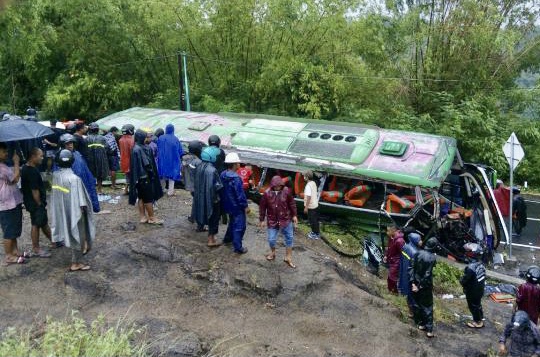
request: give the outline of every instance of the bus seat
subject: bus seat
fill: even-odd
[[[410,209],[414,207],[414,203],[407,199],[403,197],[400,197],[392,193],[388,195],[386,203],[386,211],[388,212],[395,213],[399,213],[403,210],[406,209]]]
[[[354,187],[345,194],[344,198],[345,202],[352,206],[357,207],[363,207],[366,201],[370,198],[372,193],[370,187],[366,185],[359,185]]]

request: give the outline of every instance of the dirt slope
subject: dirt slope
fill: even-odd
[[[97,216],[97,242],[88,259],[93,269],[89,272],[67,273],[70,253],[67,249],[54,250],[52,259],[33,258],[29,264],[0,269],[1,293],[0,328],[42,323],[47,315],[62,319],[76,309],[88,320],[103,314],[112,321],[120,318],[146,326],[148,339],[152,344],[151,353],[175,356],[481,356],[494,347],[500,330],[511,312],[505,305],[486,304],[487,327],[480,331],[471,331],[458,322],[436,325],[437,338],[429,340],[401,315],[400,311],[377,295],[385,282],[367,273],[359,262],[339,257],[321,241],[310,241],[301,235],[297,237],[294,254],[297,270],[290,269],[282,261],[284,248],[280,247],[276,261],[268,262],[264,257],[267,247],[264,232],[259,232],[254,224],[258,217],[252,212],[245,240],[249,252],[241,257],[233,254],[230,247],[224,246],[211,250],[206,247],[205,233],[196,233],[186,217],[190,209],[188,194],[179,189],[176,197],[160,199],[158,214],[165,219],[165,226],[139,225],[135,208],[127,205],[127,199],[123,196],[118,204],[102,204],[111,214]],[[21,243],[29,248],[29,218],[25,216],[25,229]],[[463,302],[444,301],[453,309],[463,308]],[[226,226],[220,226],[220,239]]]

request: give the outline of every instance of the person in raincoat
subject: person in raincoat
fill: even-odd
[[[388,267],[387,287],[389,292],[396,294],[398,293],[397,284],[399,274],[399,270],[402,247],[406,244],[403,238],[403,234],[397,227],[392,225],[387,227],[387,235],[389,240],[388,247],[383,259],[383,262],[388,264],[389,268]]]
[[[91,205],[91,201],[81,179],[72,171],[71,167],[74,161],[74,155],[70,150],[62,149],[56,157],[56,163],[61,168],[53,173],[51,200],[52,212],[51,211],[52,233],[53,242],[64,242],[65,246],[71,249],[72,253],[71,264],[68,271],[85,271],[90,270],[90,266],[83,262],[83,256],[91,249],[95,236],[95,225],[92,210],[89,209]]]
[[[264,193],[259,204],[259,227],[264,228],[266,219],[267,232],[270,251],[266,256],[267,261],[275,261],[277,237],[280,232],[283,234],[285,243],[286,251],[284,262],[291,268],[297,268],[292,259],[292,255],[294,235],[294,228],[298,223],[296,203],[291,193],[280,176],[276,175],[271,179],[270,186]]]
[[[510,322],[506,325],[503,333],[499,339],[499,355],[507,355],[514,357],[536,357],[540,356],[540,335],[536,326],[529,318],[528,314],[525,311],[519,310],[514,313]]]
[[[135,131],[133,124],[126,124],[121,127],[122,136],[119,140],[118,144],[120,153],[120,167],[121,171],[125,174],[126,182],[124,189],[124,195],[127,195],[129,186],[130,178],[130,161],[132,152],[134,145],[134,140],[133,135]]]
[[[540,268],[537,266],[532,266],[527,269],[526,275],[525,273],[526,282],[519,286],[516,295],[516,301],[515,310],[522,310],[526,312],[533,323],[538,324],[538,320],[540,312]]]
[[[221,215],[220,204],[220,197],[219,192],[223,187],[218,173],[214,165],[220,150],[215,147],[210,146],[203,149],[201,156],[202,162],[195,168],[194,184],[193,218],[197,223],[197,231],[203,231],[205,225],[208,225],[208,238],[207,247],[216,247],[220,245],[216,240],[215,237],[218,232],[219,220]]]
[[[168,124],[165,129],[165,134],[161,135],[157,140],[158,154],[158,168],[159,176],[162,181],[162,186],[166,179],[168,182],[168,187],[167,196],[174,196],[174,183],[181,180],[181,158],[183,155],[183,149],[180,141],[174,134],[174,124]]]
[[[145,143],[148,134],[143,130],[140,129],[135,132],[135,143],[130,160],[130,173],[129,204],[134,205],[137,201],[140,218],[140,223],[144,223],[160,225],[163,224],[163,220],[157,218],[154,214],[153,203],[163,196],[163,192],[159,180],[156,166],[152,151]]]
[[[421,241],[421,237],[418,233],[412,232],[408,234],[408,238],[409,242],[404,245],[401,251],[400,263],[399,268],[399,279],[397,287],[399,293],[407,297],[407,303],[409,310],[409,316],[410,318],[414,317],[413,310],[414,312],[414,301],[412,296],[412,292],[410,288],[410,282],[409,269],[411,261],[418,251],[420,247]]]
[[[527,223],[527,207],[525,201],[521,195],[519,187],[514,187],[513,190],[513,216],[512,214],[513,226],[514,231],[519,237],[521,234],[523,229]]]
[[[196,140],[190,142],[188,146],[188,153],[182,157],[182,175],[185,189],[191,193],[192,199],[191,212],[187,219],[192,223],[195,222],[193,217],[194,215],[194,206],[193,202],[194,192],[194,180],[195,170],[198,165],[202,162],[200,158],[202,150],[204,144],[201,142]]]
[[[426,336],[430,338],[434,337],[433,328],[433,269],[436,264],[436,258],[434,253],[439,249],[440,243],[435,237],[431,237],[425,242],[423,251],[422,249],[414,256],[409,268],[409,273],[412,295],[415,303],[414,308],[414,320],[419,330],[426,331]]]
[[[240,166],[240,159],[237,153],[230,153],[226,155],[225,162],[227,169],[220,176],[223,187],[221,191],[221,201],[223,209],[229,216],[227,231],[223,240],[224,244],[232,242],[234,253],[243,254],[247,253],[248,249],[243,246],[242,242],[246,229],[246,215],[249,211],[248,203],[243,186],[242,178],[237,174],[237,170]]]
[[[482,261],[478,260],[470,263],[465,267],[464,274],[460,280],[463,290],[465,294],[468,306],[474,320],[467,322],[467,326],[471,328],[480,328],[484,327],[483,318],[483,311],[481,303],[481,300],[484,294],[486,271]]]
[[[82,156],[79,152],[75,150],[75,145],[76,139],[73,135],[69,134],[64,134],[60,137],[59,142],[62,148],[66,149],[72,152],[74,160],[71,168],[76,175],[80,177],[91,199],[92,209],[94,213],[100,212],[100,205],[96,188],[96,180],[89,169],[85,161]]]
[[[117,189],[116,182],[116,173],[119,169],[120,155],[119,149],[117,141],[117,136],[119,131],[117,127],[113,126],[109,130],[104,136],[110,149],[109,156],[108,155],[111,184],[111,189]]]
[[[89,125],[89,134],[87,138],[88,154],[88,166],[93,175],[96,179],[97,183],[97,190],[98,194],[102,194],[102,181],[107,178],[109,174],[109,170],[108,157],[111,150],[104,136],[99,134],[99,126],[96,122]]]

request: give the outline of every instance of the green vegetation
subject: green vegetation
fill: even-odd
[[[426,132],[457,137],[463,160],[488,164],[495,167],[504,180],[509,170],[500,146],[515,131],[527,155],[515,172],[516,182],[540,186],[540,152],[535,148],[540,137],[539,107],[540,32],[535,21],[539,18],[540,8],[527,0],[386,1],[374,2],[359,0],[275,0],[155,1],[133,0],[8,0],[0,2],[0,107],[21,115],[28,105],[37,106],[45,117],[96,119],[110,113],[137,105],[178,109],[178,52],[186,51],[192,110],[250,112],[357,122],[390,128]]]
[[[0,356],[84,356],[145,356],[146,346],[143,342],[132,342],[143,332],[133,326],[123,327],[118,324],[112,327],[107,325],[103,316],[99,317],[88,326],[83,319],[77,317],[74,312],[70,319],[66,321],[56,321],[49,317],[43,327],[38,330],[21,328],[21,329],[10,328],[2,336],[0,340]]]
[[[463,271],[449,264],[439,261],[438,261],[433,271],[434,293],[439,294],[447,294],[462,295],[462,288],[460,282],[460,280],[463,274]]]

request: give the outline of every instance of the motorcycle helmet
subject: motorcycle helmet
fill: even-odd
[[[57,165],[62,168],[70,168],[72,165],[74,161],[74,157],[72,152],[66,149],[63,149],[56,155],[55,160]]]
[[[208,145],[211,146],[219,147],[221,143],[219,136],[215,135],[211,135],[208,139]]]
[[[527,271],[525,275],[527,281],[533,284],[537,284],[540,283],[540,268],[537,266],[530,266]]]
[[[135,129],[133,125],[131,124],[126,124],[122,126],[121,131],[123,135],[133,135],[135,131]]]

